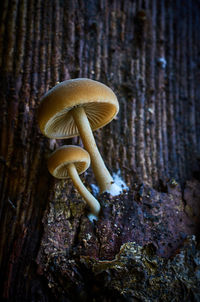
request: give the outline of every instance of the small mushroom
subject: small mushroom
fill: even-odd
[[[48,160],[48,169],[51,174],[56,178],[61,179],[71,178],[76,188],[87,203],[91,209],[91,213],[98,216],[100,209],[100,205],[98,201],[94,197],[87,189],[82,182],[79,176],[79,174],[83,173],[89,167],[90,163],[90,157],[87,151],[77,146],[68,145],[66,146],[62,146],[52,153]]]
[[[114,183],[113,179],[105,165],[98,149],[93,135],[93,131],[107,124],[115,117],[119,110],[119,106],[117,98],[113,91],[105,85],[94,80],[83,78],[79,78],[77,79],[68,80],[58,84],[44,95],[41,101],[38,114],[38,120],[41,131],[46,137],[60,139],[73,137],[80,134],[82,140],[85,148],[90,155],[93,170],[98,184],[100,188],[100,192],[108,192],[113,195],[118,195],[122,190]]]

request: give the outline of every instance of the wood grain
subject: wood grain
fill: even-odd
[[[82,144],[79,138],[55,142],[42,136],[37,125],[37,110],[41,96],[58,82],[71,78],[84,77],[99,80],[113,89],[119,98],[120,110],[117,118],[108,125],[94,133],[100,151],[110,171],[115,172],[120,171],[122,177],[132,189],[136,183],[145,183],[160,191],[172,177],[183,186],[185,181],[198,174],[200,153],[200,52],[200,1],[130,0],[65,1],[47,0],[3,0],[0,5],[0,151],[0,248],[1,274],[3,296],[6,301],[15,301],[14,296],[18,296],[18,301],[26,300],[32,289],[34,294],[39,292],[39,282],[43,283],[43,279],[37,279],[35,263],[43,230],[42,218],[47,215],[49,202],[53,202],[54,188],[60,195],[59,188],[47,171],[46,160],[48,156],[56,146],[69,143]],[[74,190],[70,182],[65,187],[66,196],[73,200]],[[91,169],[86,179],[88,184],[95,183]],[[44,282],[43,295],[49,296],[46,283]]]

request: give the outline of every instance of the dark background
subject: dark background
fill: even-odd
[[[91,1],[21,0],[4,1],[0,5],[0,195],[0,230],[1,296],[6,301],[73,301],[73,297],[81,301],[98,300],[99,287],[106,291],[100,301],[116,301],[116,297],[103,278],[95,284],[91,296],[90,280],[94,279],[89,268],[82,267],[79,261],[81,255],[89,255],[98,260],[114,259],[122,244],[135,241],[142,246],[152,242],[158,256],[171,257],[185,238],[189,235],[198,233],[199,221],[200,100],[200,2],[196,0],[177,0],[173,1],[155,0],[96,0]],[[41,96],[58,82],[76,77],[86,77],[100,81],[112,88],[118,97],[120,110],[117,118],[104,128],[96,131],[95,136],[100,151],[110,171],[120,173],[130,190],[115,200],[116,207],[109,196],[98,197],[103,209],[103,216],[94,227],[88,222],[84,204],[70,182],[55,181],[48,173],[46,163],[47,156],[59,145],[68,143],[81,144],[80,139],[60,141],[50,140],[42,136],[37,125],[37,110]],[[88,283],[84,283],[82,277],[73,279],[75,265],[71,264],[66,268],[63,263],[64,259],[77,261],[79,276],[87,276]],[[83,178],[88,188],[95,183],[91,169]],[[138,301],[139,297],[125,296],[121,293],[120,301],[130,301]],[[142,300],[159,301],[159,297],[145,293]],[[62,254],[62,261],[56,264],[55,260]],[[50,289],[59,283],[58,292]],[[185,294],[186,300],[198,299]],[[161,299],[168,301],[167,293]],[[66,277],[66,284],[62,284],[62,279]],[[130,279],[125,287],[130,288]],[[155,212],[156,204],[160,216]],[[84,294],[79,294],[80,287]]]

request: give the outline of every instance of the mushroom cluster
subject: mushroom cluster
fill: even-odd
[[[68,80],[58,84],[47,92],[42,98],[38,113],[38,120],[40,129],[43,134],[49,138],[60,139],[69,138],[80,135],[85,149],[86,149],[89,154],[93,171],[100,189],[100,193],[107,192],[113,195],[118,195],[122,190],[114,182],[100,154],[93,135],[93,131],[106,125],[115,117],[119,110],[119,106],[117,98],[113,91],[105,85],[99,82],[90,79],[82,78]]]

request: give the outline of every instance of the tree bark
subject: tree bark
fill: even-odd
[[[199,204],[200,188],[200,88],[199,84],[200,78],[200,2],[183,0],[123,0],[66,1],[46,0],[3,0],[0,5],[0,100],[1,104],[0,121],[0,238],[0,289],[2,301],[128,301],[173,301],[191,301],[200,299],[199,286],[199,248],[193,235],[198,234],[200,208]],[[94,132],[97,145],[109,171],[121,176],[129,188],[119,196],[113,198],[107,194],[97,195],[102,211],[98,221],[92,223],[87,217],[87,208],[70,181],[55,180],[48,173],[46,163],[49,154],[59,146],[66,144],[83,145],[79,137],[67,140],[50,140],[40,133],[37,123],[37,110],[42,95],[58,82],[77,77],[86,77],[102,82],[112,88],[118,97],[120,108],[117,118],[108,125]],[[90,191],[96,183],[91,169],[81,178]],[[158,271],[164,272],[158,277]]]

